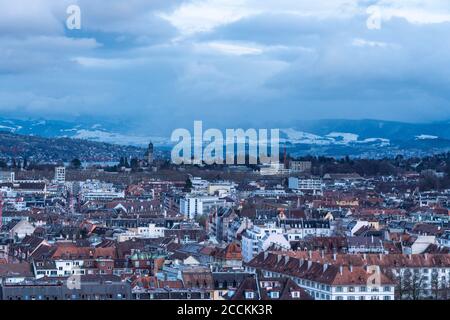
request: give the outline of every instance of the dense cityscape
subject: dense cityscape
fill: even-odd
[[[294,160],[285,150],[278,165],[237,165],[233,166],[173,165],[166,159],[155,157],[156,152],[151,142],[142,158],[121,157],[113,167],[94,165],[74,159],[69,164],[56,163],[37,166],[12,159],[4,159],[0,179],[1,204],[0,267],[0,297],[4,300],[294,300],[401,300],[448,299],[450,294],[450,188],[448,177],[450,170],[450,155],[446,154],[420,159],[397,158],[380,160],[356,160],[349,158],[304,157]]]
[[[337,316],[364,318],[393,316],[384,306],[391,304],[402,317],[416,316],[414,308],[445,315],[445,307],[450,299],[450,91],[449,0],[79,0],[0,0],[0,301],[15,318],[27,310],[33,315],[107,318],[111,316],[189,319],[244,317],[280,319],[283,312],[290,318]]]

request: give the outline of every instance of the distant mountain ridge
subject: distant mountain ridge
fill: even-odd
[[[445,121],[430,123],[406,123],[393,121],[373,120],[349,120],[330,119],[326,120],[300,121],[292,121],[280,129],[281,142],[287,147],[292,155],[303,155],[307,154],[337,156],[347,155],[354,156],[375,157],[392,156],[397,154],[420,155],[450,151],[450,121]],[[21,120],[0,117],[0,131],[4,131],[17,134],[50,138],[72,138],[119,145],[144,147],[151,141],[157,146],[169,148],[173,144],[167,136],[159,136],[136,134],[132,124],[117,125],[113,123],[88,121],[72,122],[55,120],[33,119]]]
[[[319,135],[326,135],[332,132],[343,132],[356,134],[361,138],[366,139],[376,137],[394,140],[409,140],[421,135],[425,135],[436,136],[445,139],[450,139],[450,121],[444,121],[429,123],[408,123],[392,121],[376,120],[367,119],[363,120],[343,120],[329,119],[327,120],[301,121],[293,123],[295,129],[308,132]]]
[[[137,135],[128,133],[131,129],[124,124],[117,125],[117,124],[81,121],[76,123],[58,120],[32,119],[18,119],[4,118],[0,117],[0,131],[4,131],[23,135],[38,136],[49,138],[73,138],[122,145],[129,145],[142,147],[147,145],[151,140],[156,144],[163,144],[167,141],[165,138]]]
[[[68,162],[76,158],[88,162],[118,162],[121,157],[136,157],[143,158],[145,150],[137,147],[117,145],[99,142],[68,138],[49,138],[26,135],[21,135],[13,133],[0,131],[0,159],[20,158],[35,162],[57,162],[59,161]]]

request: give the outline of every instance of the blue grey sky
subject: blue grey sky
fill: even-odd
[[[170,128],[189,125],[194,120],[203,120],[213,125],[270,125],[278,122],[310,119],[337,118],[355,119],[366,118],[415,122],[450,120],[450,1],[442,0],[180,0],[0,0],[0,115],[70,120],[79,118],[122,119],[139,127]],[[81,30],[68,30],[65,26],[67,6],[77,4],[81,10]]]

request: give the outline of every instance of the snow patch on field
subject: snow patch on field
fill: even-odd
[[[415,137],[417,138],[415,139],[420,140],[432,140],[440,138],[438,136],[428,135],[423,134]]]
[[[71,138],[84,139],[94,141],[116,144],[123,145],[143,146],[147,146],[150,141],[157,145],[166,144],[167,140],[166,138],[156,137],[133,136],[107,132],[98,130],[87,130],[83,129],[77,131],[76,134],[72,135]]]

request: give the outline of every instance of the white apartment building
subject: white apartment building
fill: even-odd
[[[167,228],[159,226],[155,224],[150,224],[146,227],[138,227],[137,230],[137,236],[140,238],[159,238],[164,237],[164,233]]]
[[[66,176],[65,167],[56,167],[55,170],[55,176],[54,181],[59,184],[64,184],[66,179]]]
[[[254,225],[250,228],[245,231],[242,236],[242,255],[244,263],[249,261],[258,254],[267,250],[270,246],[274,244],[286,250],[290,250],[290,245],[288,241],[283,234],[283,229],[276,226],[274,222],[273,224],[267,224],[263,226],[258,225]]]
[[[331,236],[332,232],[330,226],[330,222],[325,220],[289,220],[281,221],[281,226],[283,227],[285,235],[286,235],[289,241],[297,241],[303,239],[307,237],[327,237]]]
[[[33,265],[34,272],[36,279],[47,277],[65,277],[73,275],[85,275],[86,270],[83,268],[84,264],[84,260],[57,260],[48,262],[40,261],[34,262]]]
[[[18,196],[18,194],[16,191],[9,187],[1,187],[0,190],[0,195],[2,196],[3,206],[5,208],[11,207],[13,210],[18,211],[23,211],[27,210],[26,203],[23,197]]]
[[[234,183],[227,181],[223,181],[219,182],[210,182],[207,188],[207,191],[209,195],[218,195],[219,197],[223,197],[228,196],[236,192],[235,186],[236,187]]]
[[[286,196],[287,194],[285,190],[283,189],[262,189],[252,192],[253,196],[266,197],[271,197]]]
[[[265,176],[277,175],[288,174],[290,170],[286,169],[285,168],[284,163],[271,163],[269,164],[265,164],[260,166],[260,175]]]
[[[145,227],[131,228],[126,231],[127,232],[119,233],[115,234],[115,238],[116,238],[118,242],[122,242],[131,240],[136,238],[147,239],[152,239],[164,237],[164,233],[167,228],[158,226],[155,224],[150,224]]]
[[[99,200],[110,201],[116,199],[125,198],[125,191],[118,191],[114,188],[112,183],[105,183],[95,180],[87,180],[86,182],[82,182],[80,185],[81,188],[80,191],[82,201],[92,201]]]
[[[219,207],[228,206],[225,200],[215,196],[201,195],[189,194],[184,197],[180,199],[180,213],[186,217],[190,219],[194,219],[198,215],[208,214],[213,207]]]
[[[195,192],[206,192],[209,185],[209,182],[206,180],[202,179],[199,177],[190,177],[190,179],[192,186],[192,190]]]
[[[305,178],[289,177],[288,184],[289,189],[303,191],[312,191],[314,194],[321,193],[324,185],[322,179],[318,178]]]

